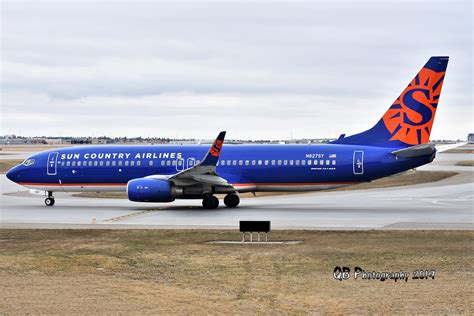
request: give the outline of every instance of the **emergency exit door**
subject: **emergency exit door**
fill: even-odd
[[[364,174],[364,151],[358,150],[353,152],[353,173],[356,175],[360,175]]]

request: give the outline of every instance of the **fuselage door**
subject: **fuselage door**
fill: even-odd
[[[353,173],[356,175],[360,175],[364,174],[364,151],[360,150],[356,150],[353,154]]]
[[[195,158],[188,158],[187,161],[187,169],[192,168],[190,167],[194,167],[195,163]]]
[[[48,154],[47,171],[47,175],[56,175],[57,173],[57,166],[58,152],[52,152]]]
[[[180,158],[179,158],[177,159],[176,160],[176,169],[178,172],[184,170],[184,159]]]

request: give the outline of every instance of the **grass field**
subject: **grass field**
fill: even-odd
[[[239,232],[221,231],[117,230],[0,230],[0,313],[71,314],[111,313],[224,314],[256,314],[350,313],[471,314],[473,304],[473,287],[471,283],[473,255],[473,231],[356,231],[352,232],[310,231],[279,231],[272,234],[272,240],[304,240],[300,245],[226,245],[206,244],[210,240],[239,240]],[[336,281],[332,275],[335,266],[361,267],[368,271],[412,271],[416,269],[437,269],[435,280],[409,280],[405,282],[361,280]]]
[[[11,168],[23,162],[23,160],[15,159],[7,159],[3,160],[0,160],[0,173],[5,173]]]
[[[459,161],[455,164],[458,166],[474,166],[474,160],[461,160],[463,161]]]

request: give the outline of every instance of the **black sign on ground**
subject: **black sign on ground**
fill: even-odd
[[[269,233],[271,230],[271,222],[269,221],[240,221],[240,232],[244,233],[247,232],[254,232]]]

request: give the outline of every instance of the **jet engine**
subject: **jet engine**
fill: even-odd
[[[132,201],[139,202],[172,202],[174,199],[171,182],[167,180],[146,178],[139,178],[131,180],[127,183],[127,191],[128,199]]]

